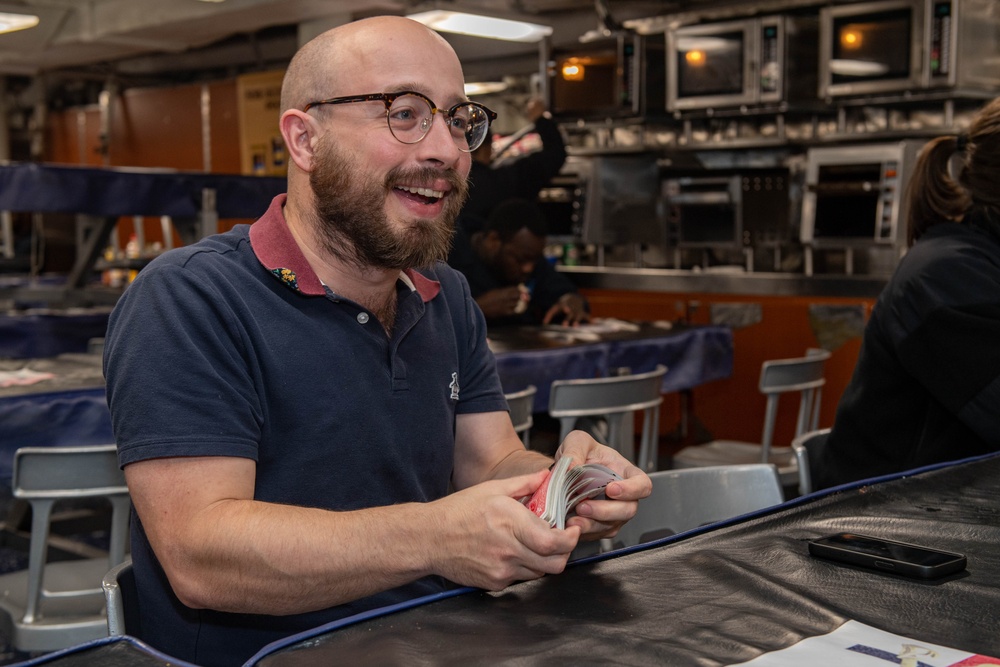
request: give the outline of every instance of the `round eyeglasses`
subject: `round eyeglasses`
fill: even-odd
[[[430,130],[434,116],[439,112],[444,114],[449,130],[459,149],[464,152],[472,152],[482,145],[488,135],[491,122],[497,118],[497,114],[483,105],[472,102],[460,102],[446,111],[439,108],[425,95],[412,91],[403,91],[396,93],[381,93],[339,97],[311,102],[305,105],[303,111],[322,105],[375,101],[382,101],[385,106],[387,123],[391,133],[399,141],[405,144],[415,144],[422,140]]]

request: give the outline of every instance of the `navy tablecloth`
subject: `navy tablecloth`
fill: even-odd
[[[65,354],[57,357],[31,360],[0,360],[0,370],[11,371],[25,369],[55,376],[29,385],[0,387],[0,483],[10,482],[14,454],[18,448],[28,446],[64,446],[106,444],[114,442],[103,377],[101,356],[96,354]]]
[[[687,390],[710,381],[731,377],[733,365],[733,340],[731,328],[720,326],[683,327],[668,330],[645,324],[637,331],[605,335],[600,342],[558,345],[550,343],[549,347],[537,349],[520,349],[520,345],[527,345],[538,336],[538,330],[527,330],[489,334],[505,344],[503,349],[496,352],[498,373],[505,392],[511,393],[535,384],[537,390],[534,406],[535,412],[547,412],[551,382],[555,380],[606,377],[625,367],[632,373],[648,372],[661,363],[669,368],[662,383],[663,394]]]
[[[213,189],[216,194],[216,212],[220,218],[255,218],[262,215],[275,195],[286,192],[286,178],[129,168],[95,168],[39,163],[0,163],[0,210],[27,212],[66,212],[111,217],[136,215],[193,218],[202,211],[202,190]]]
[[[88,341],[93,338],[104,338],[111,308],[61,309],[45,309],[0,313],[0,358],[17,359],[30,359],[56,356],[65,353],[85,353],[88,348]]]

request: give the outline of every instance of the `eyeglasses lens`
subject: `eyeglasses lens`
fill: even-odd
[[[433,119],[431,107],[423,98],[413,95],[404,95],[394,100],[388,112],[388,121],[390,129],[396,139],[407,144],[417,143],[424,138],[430,129]],[[446,113],[438,109],[446,118],[450,132],[461,150],[470,151],[478,147],[484,139],[489,127],[489,120],[486,113],[474,104],[458,104]]]

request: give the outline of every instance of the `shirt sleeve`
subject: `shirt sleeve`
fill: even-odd
[[[262,419],[253,373],[242,345],[239,330],[224,300],[212,294],[213,288],[178,265],[148,266],[124,293],[110,319],[105,346],[105,368],[108,401],[121,464],[157,457],[221,455],[256,459]]]

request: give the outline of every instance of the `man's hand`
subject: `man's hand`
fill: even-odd
[[[551,323],[556,316],[562,315],[563,319],[562,323],[567,326],[575,326],[581,323],[589,320],[589,315],[586,310],[584,298],[577,293],[573,292],[569,292],[560,297],[558,302],[548,310],[543,319],[543,324],[547,325]]]
[[[432,504],[444,510],[440,533],[435,541],[442,551],[432,559],[436,573],[456,583],[492,590],[499,590],[513,583],[562,572],[580,537],[580,527],[568,527],[564,530],[553,529],[518,500],[532,494],[547,476],[547,471],[543,470],[527,475],[484,482],[452,494]]]
[[[487,319],[506,317],[524,312],[529,297],[520,286],[512,286],[493,290],[483,293],[475,300]]]
[[[571,457],[574,465],[586,463],[599,463],[617,472],[624,479],[612,482],[605,489],[606,500],[589,500],[581,502],[575,509],[576,515],[567,521],[567,528],[580,527],[582,540],[596,540],[616,535],[620,527],[635,515],[639,500],[648,496],[652,489],[652,482],[645,473],[611,448],[600,444],[583,431],[572,431],[557,450],[555,458]]]
[[[539,119],[546,111],[546,107],[544,101],[538,98],[532,98],[527,103],[525,109],[525,115],[532,124]]]

